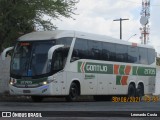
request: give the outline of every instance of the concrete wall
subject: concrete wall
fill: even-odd
[[[10,57],[7,57],[5,61],[2,61],[2,58],[0,54],[0,94],[4,93],[4,92],[8,91],[8,84],[10,77],[9,77],[10,63]]]

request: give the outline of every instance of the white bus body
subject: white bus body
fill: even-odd
[[[15,47],[14,46],[14,50],[11,62],[11,77],[9,85],[11,95],[21,95],[32,96],[33,100],[38,101],[43,100],[40,98],[47,96],[67,96],[67,99],[71,101],[75,101],[79,95],[92,95],[96,96],[101,95],[119,95],[138,96],[142,96],[145,94],[150,94],[154,93],[155,89],[156,64],[155,61],[155,50],[150,46],[132,43],[116,39],[110,37],[92,34],[85,33],[74,31],[62,31],[56,30],[58,31],[35,32],[27,34],[19,38]],[[6,49],[5,51],[4,56],[6,52]]]

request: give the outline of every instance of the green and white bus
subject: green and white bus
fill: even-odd
[[[14,49],[11,61],[10,69],[10,73],[9,90],[11,95],[16,95],[31,96],[34,101],[41,101],[44,97],[53,96],[65,96],[68,101],[76,101],[79,95],[92,95],[97,100],[103,97],[108,98],[107,96],[124,95],[133,96],[131,97],[139,96],[141,97],[146,94],[150,94],[154,93],[155,89],[156,66],[155,53],[155,49],[151,46],[127,42],[110,37],[74,31],[60,30],[56,30],[54,31],[33,32],[23,36],[18,39],[16,44],[14,47],[10,47],[4,50],[2,54],[3,59],[5,59],[6,53],[10,50]]]

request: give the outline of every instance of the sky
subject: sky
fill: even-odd
[[[62,20],[53,20],[52,22],[57,26],[59,30],[74,30],[83,32],[87,32],[97,34],[109,36],[119,39],[120,35],[120,24],[118,21],[114,21],[112,20],[121,18],[126,19],[130,19],[128,20],[122,21],[122,39],[128,41],[132,42],[141,43],[140,36],[141,36],[140,27],[143,27],[140,23],[140,19],[141,17],[140,13],[142,9],[142,0],[80,0],[80,2],[76,5],[77,9],[75,12],[78,15],[75,15],[71,16],[75,19],[63,18],[60,19]],[[160,0],[150,0],[151,4],[150,9],[150,14],[151,14],[149,19],[150,33],[148,45],[152,45],[155,47],[157,52],[160,53],[160,32],[159,34],[160,24],[157,23],[160,21],[160,15],[158,14],[160,10]]]

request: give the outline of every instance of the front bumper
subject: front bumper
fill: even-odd
[[[43,96],[52,95],[53,95],[51,84],[46,84],[48,85],[39,86],[41,87],[31,88],[21,88],[15,87],[11,85],[9,85],[9,90],[11,95],[43,95],[41,96],[45,95]]]

